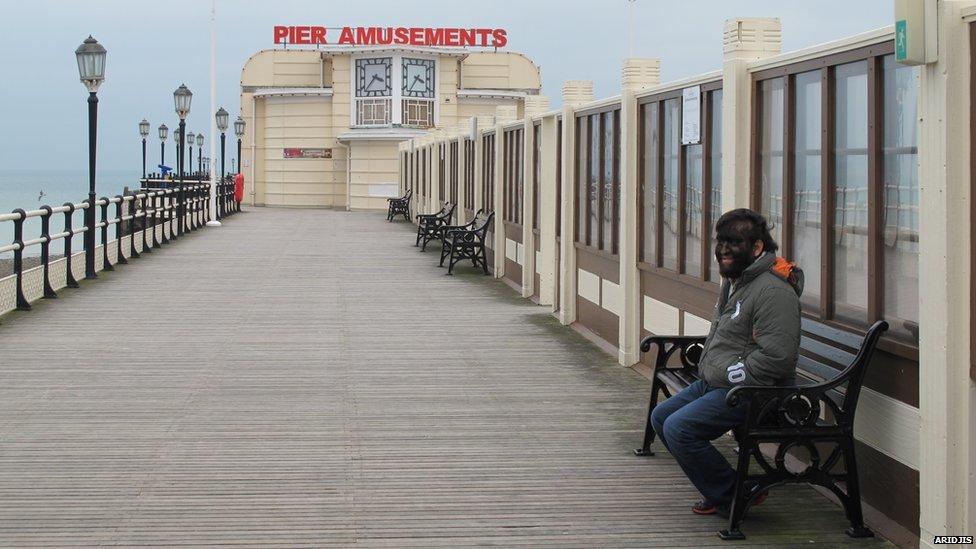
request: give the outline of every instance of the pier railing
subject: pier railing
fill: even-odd
[[[16,209],[7,214],[0,214],[0,225],[11,222],[13,238],[9,244],[0,245],[0,254],[12,254],[12,274],[0,276],[0,315],[13,310],[31,310],[31,303],[39,299],[57,297],[57,289],[79,287],[78,280],[85,277],[85,255],[94,254],[96,271],[109,271],[162,245],[176,240],[185,233],[203,227],[210,218],[209,206],[210,184],[206,181],[175,180],[142,180],[140,191],[97,199],[93,205],[87,200],[54,207],[45,205],[33,210]],[[74,251],[73,237],[87,232],[90,228],[75,223],[75,214],[95,207],[95,230],[100,239],[93,250]],[[216,184],[217,220],[240,211],[238,203],[234,201],[233,183],[228,180]],[[37,236],[24,235],[26,222],[36,218],[41,222]],[[39,246],[39,257],[29,256],[31,265],[25,267],[25,251]],[[63,230],[52,229],[52,219],[63,218]],[[60,246],[55,250],[53,245],[59,242]],[[113,229],[115,238],[110,237]]]

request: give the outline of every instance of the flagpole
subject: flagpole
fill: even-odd
[[[208,226],[220,226],[221,224],[217,219],[217,206],[216,195],[217,189],[216,176],[216,168],[217,164],[215,153],[217,131],[216,126],[216,0],[211,0],[211,7],[210,28],[211,32],[210,79],[210,133],[209,146],[210,170],[209,177],[210,181],[209,216]]]
[[[629,50],[628,54],[630,58],[634,58],[635,23],[635,6],[636,0],[628,0],[628,14]]]

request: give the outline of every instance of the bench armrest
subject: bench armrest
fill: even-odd
[[[474,222],[473,221],[463,225],[445,225],[440,228],[446,235],[453,231],[459,231],[468,230],[472,227]]]
[[[834,389],[834,383],[820,383],[820,384],[801,386],[740,386],[732,388],[726,396],[726,404],[731,407],[746,401],[749,408],[743,427],[747,430],[754,428],[804,428],[817,426],[823,410],[829,409],[837,426],[853,426],[853,411],[835,401],[828,393]]]
[[[738,386],[730,390],[726,397],[726,403],[731,406],[735,406],[745,399],[750,399],[750,407],[755,409],[754,403],[758,403],[763,410],[750,412],[750,423],[755,412],[758,421],[770,413],[769,408],[774,408],[773,412],[788,415],[787,421],[794,424],[799,410],[808,405],[815,413],[811,421],[815,423],[822,405],[832,410],[838,423],[849,421],[852,426],[853,418],[864,377],[865,371],[880,336],[889,327],[885,321],[876,321],[868,331],[853,361],[831,379],[809,385],[771,386]],[[828,393],[847,383],[842,401],[837,403]]]
[[[651,346],[657,344],[660,348],[669,343],[674,345],[687,346],[696,343],[703,344],[706,338],[703,336],[652,335],[641,339],[640,348],[642,352],[649,352]]]
[[[656,335],[646,337],[641,341],[640,348],[643,353],[649,352],[652,345],[657,345],[655,364],[655,371],[665,369],[672,356],[677,353],[683,369],[696,368],[702,352],[704,343],[706,338],[701,336],[661,336]]]

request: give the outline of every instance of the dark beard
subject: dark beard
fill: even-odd
[[[719,271],[721,275],[726,278],[733,279],[739,278],[742,274],[756,259],[747,249],[739,253],[732,254],[732,264],[726,267],[722,264],[719,258],[719,254],[716,252],[716,259],[719,263]]]

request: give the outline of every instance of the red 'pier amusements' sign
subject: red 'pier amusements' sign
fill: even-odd
[[[322,26],[274,26],[274,44],[314,45],[323,44],[332,44],[356,46],[398,45],[442,47],[504,47],[507,43],[507,32],[503,29],[481,28],[431,28],[409,27],[352,27],[330,28]],[[338,31],[338,38],[330,42],[329,30]]]

